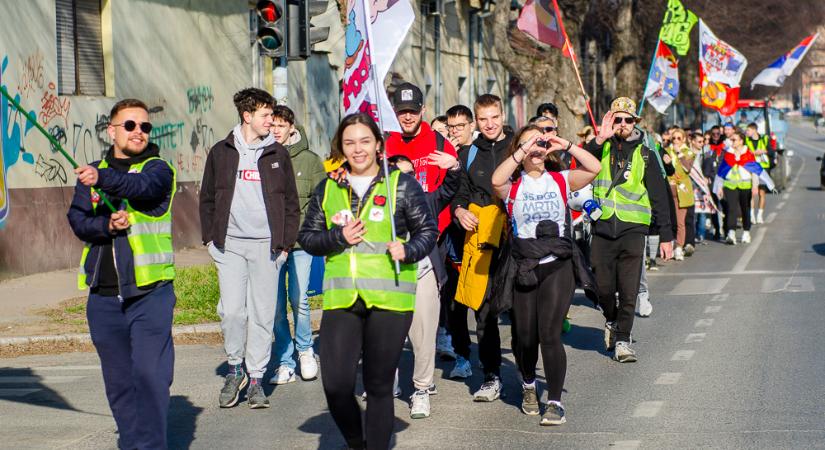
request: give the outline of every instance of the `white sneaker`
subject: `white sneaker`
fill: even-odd
[[[451,340],[451,336],[445,332],[442,334],[440,331],[444,328],[439,328],[439,332],[436,342],[436,351],[442,358],[451,359],[456,359],[456,354],[452,345]]]
[[[416,390],[411,397],[411,406],[410,415],[411,419],[418,419],[430,417],[430,402],[428,390]]]
[[[636,354],[630,346],[629,342],[621,341],[616,343],[614,356],[613,359],[621,363],[625,363],[636,362],[637,360]]]
[[[684,252],[682,247],[676,247],[674,251],[674,259],[677,261],[683,261],[684,259]]]
[[[307,350],[299,353],[300,374],[302,379],[306,381],[316,380],[318,373],[318,366],[314,352],[311,348]]]
[[[758,224],[762,224],[764,223],[764,219],[763,216],[764,210],[761,209],[757,211],[756,219],[756,223]]]
[[[730,230],[727,235],[725,242],[730,245],[736,245],[737,243],[736,235],[734,230]]]
[[[473,394],[473,400],[476,402],[492,402],[500,398],[502,389],[503,387],[499,377],[491,374],[487,376],[484,382],[481,386],[480,389]]]
[[[465,379],[472,376],[472,371],[471,366],[469,361],[460,355],[456,357],[455,365],[448,377],[452,379],[459,378]]]
[[[751,223],[756,223],[756,217],[755,210],[753,209],[751,209],[750,213],[750,217]]]
[[[280,366],[276,371],[274,376],[270,379],[269,383],[273,385],[282,385],[290,383],[296,381],[295,370],[286,366]]]
[[[652,305],[648,298],[644,297],[640,297],[639,302],[639,315],[642,317],[649,317],[653,311]]]
[[[749,232],[750,231],[744,231],[741,238],[741,242],[746,244],[751,242],[751,236]]]

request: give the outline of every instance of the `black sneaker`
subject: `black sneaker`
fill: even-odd
[[[270,408],[270,404],[264,392],[261,384],[260,380],[256,383],[252,383],[247,391],[247,398],[250,409]]]
[[[565,412],[563,407],[560,403],[556,402],[548,402],[545,412],[542,416],[540,423],[540,425],[547,426],[560,425],[566,423]]]
[[[238,375],[231,373],[226,376],[224,385],[220,392],[219,401],[219,406],[222,408],[227,408],[235,406],[238,402],[240,391],[246,387],[249,380],[245,372],[242,372]]]
[[[529,386],[523,386],[523,396],[521,408],[524,413],[528,415],[538,415],[540,411],[537,393],[535,386],[527,387]]]

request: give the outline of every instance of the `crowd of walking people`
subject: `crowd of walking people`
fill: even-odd
[[[398,366],[407,340],[414,354],[410,418],[421,419],[431,416],[430,397],[438,392],[434,378],[436,357],[453,360],[448,379],[467,379],[473,376],[469,312],[473,314],[483,380],[471,397],[476,402],[494,402],[502,396],[500,315],[510,314],[513,353],[521,381],[523,414],[540,416],[540,425],[561,425],[567,421],[562,399],[567,363],[562,337],[577,287],[604,313],[604,347],[619,364],[638,361],[631,337],[636,314],[644,318],[652,314],[647,272],[657,270],[661,261],[690,257],[709,240],[749,244],[751,225],[763,223],[766,194],[774,189],[768,173],[775,161],[772,143],[752,123],[742,130],[729,123],[706,131],[671,127],[659,135],[643,128],[633,100],[623,97],[613,100],[599,127],[560,130],[556,105],[546,102],[520,130],[506,126],[501,98],[487,93],[478,97],[472,106],[454,105],[428,123],[422,90],[406,82],[396,87],[391,99],[402,131],[385,134],[369,114],[349,114],[337,127],[326,162],[317,156],[292,111],[258,88],[244,89],[233,96],[240,122],[209,151],[200,191],[200,217],[203,240],[217,268],[220,297],[218,305],[228,370],[217,398],[220,408],[234,407],[245,397],[250,409],[271,407],[263,388],[265,373],[275,370],[268,383],[280,385],[320,377],[329,410],[349,448],[386,448],[392,439],[395,397],[400,396]],[[78,183],[68,217],[74,232],[86,244],[78,287],[89,288],[89,326],[102,363],[105,388],[124,448],[164,448],[174,352],[171,339],[174,270],[171,241],[171,206],[175,191],[175,172],[149,140],[150,126],[147,105],[133,98],[114,105],[108,130],[114,144],[102,161],[77,169]],[[316,356],[314,351],[307,294],[313,257],[324,257],[323,313]],[[535,374],[541,354],[548,402],[542,406]],[[102,198],[113,201],[113,211],[103,207]],[[358,397],[367,403],[363,420]],[[360,369],[363,391],[356,386]]]

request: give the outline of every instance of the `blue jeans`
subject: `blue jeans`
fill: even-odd
[[[706,219],[710,217],[710,215],[706,213],[696,213],[696,234],[699,239],[704,240],[706,236]]]
[[[309,307],[307,293],[312,260],[312,256],[302,250],[290,250],[286,263],[281,268],[276,307],[274,352],[279,361],[279,366],[285,366],[295,369],[296,365],[293,355],[295,350],[302,352],[312,348],[312,338]],[[294,345],[288,322],[286,302],[288,297],[292,309],[295,331]]]

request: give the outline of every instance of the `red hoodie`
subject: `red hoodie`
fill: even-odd
[[[435,165],[429,163],[428,159],[429,155],[437,150],[436,134],[427,123],[422,121],[418,134],[408,141],[404,140],[401,133],[392,132],[387,139],[386,144],[388,157],[400,154],[405,156],[412,161],[414,168],[414,175],[426,193],[435,192],[446,177],[446,169],[442,169]],[[445,208],[438,214],[438,225],[439,231],[443,231],[451,221],[449,208]],[[444,144],[444,152],[457,158],[457,154],[451,143],[445,139]]]

